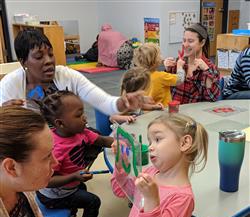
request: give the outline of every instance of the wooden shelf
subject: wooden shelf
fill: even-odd
[[[17,24],[13,24],[13,30],[14,38],[17,36],[18,32],[23,30],[26,29],[38,29],[46,35],[53,47],[53,51],[56,59],[56,65],[66,65],[66,59],[64,43],[64,34],[63,27],[58,25],[42,25],[44,24],[38,25],[37,25]]]
[[[250,36],[239,35],[229,34],[220,34],[218,35],[217,36],[217,49],[234,50],[242,51],[247,45],[249,45],[250,40]]]
[[[225,50],[230,50],[241,51],[245,48],[250,44],[250,36],[241,35],[229,34],[218,34],[217,37],[217,43],[216,50],[220,49]],[[220,71],[222,75],[230,75],[232,70],[232,69],[229,68],[227,69],[222,68],[224,69],[219,68],[219,72]],[[218,63],[218,58],[216,53],[216,63]]]

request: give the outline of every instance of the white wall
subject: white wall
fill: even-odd
[[[13,15],[20,13],[27,13],[31,15],[38,15],[40,20],[78,20],[79,27],[80,41],[81,51],[86,51],[92,44],[96,37],[98,30],[97,2],[93,1],[93,2],[80,1],[50,0],[46,0],[42,1],[38,0],[6,0],[6,7],[8,18],[10,36],[10,40],[12,45],[12,51],[13,49],[13,35],[12,31]]]
[[[240,29],[247,29],[247,27],[246,23],[249,23],[250,21],[250,1],[247,1],[241,0],[240,7]]]
[[[144,38],[144,17],[160,18],[160,43],[161,49],[163,56],[177,56],[176,50],[180,49],[180,43],[174,44],[168,44],[169,38],[169,11],[196,11],[199,17],[200,11],[200,0],[181,0],[149,1],[145,0],[143,1],[136,1],[128,3],[128,1],[117,2],[103,1],[98,3],[98,17],[99,15],[98,24],[99,28],[104,23],[110,23],[113,27],[115,29],[125,34],[128,38],[136,37],[143,42]],[[179,34],[183,34],[181,31]]]
[[[229,4],[228,11],[231,10],[240,10],[240,16],[239,29],[247,29],[247,27],[246,23],[250,22],[250,1],[240,0],[229,0]]]
[[[174,44],[169,44],[169,12],[174,11],[196,11],[199,17],[200,15],[200,0],[166,0],[162,1],[154,0],[139,0],[135,1],[131,0],[117,1],[106,0],[98,1],[92,1],[76,0],[72,1],[68,0],[46,0],[42,1],[38,0],[6,0],[6,5],[11,39],[11,43],[13,41],[12,30],[13,15],[17,13],[28,13],[32,15],[38,15],[41,20],[78,20],[79,26],[80,41],[81,51],[84,52],[91,46],[103,23],[110,23],[114,29],[120,31],[129,38],[136,37],[142,41],[144,40],[143,17],[151,17],[160,18],[160,43],[163,56],[177,56],[176,50],[180,49],[180,43]],[[229,10],[237,9],[240,10],[240,28],[247,28],[245,23],[250,21],[250,2],[246,2],[245,0],[229,0]]]

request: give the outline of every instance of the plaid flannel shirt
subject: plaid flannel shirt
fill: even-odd
[[[188,78],[185,79],[184,83],[181,84],[175,87],[172,87],[172,99],[180,101],[181,104],[193,103],[197,102],[208,101],[216,101],[220,94],[220,89],[219,82],[220,76],[216,66],[209,60],[206,57],[202,56],[202,60],[208,65],[209,69],[204,71],[200,69],[195,70],[192,77]],[[210,78],[212,81],[211,89],[206,87],[206,82],[207,78]],[[172,73],[176,73],[176,67],[171,70]],[[185,65],[183,69],[187,69],[187,65]]]

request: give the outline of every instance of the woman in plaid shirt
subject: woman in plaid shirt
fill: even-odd
[[[178,85],[172,88],[172,96],[173,100],[178,100],[182,104],[199,102],[204,101],[216,101],[220,93],[219,82],[220,77],[219,72],[216,67],[209,59],[209,39],[208,34],[205,27],[198,23],[196,23],[186,28],[184,33],[182,46],[183,46],[182,53],[179,53],[179,57],[175,60],[171,57],[167,58],[164,62],[164,64],[168,71],[172,73],[176,73],[180,71],[185,71],[186,77],[184,83]]]

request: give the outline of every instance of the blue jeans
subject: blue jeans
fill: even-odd
[[[51,208],[60,209],[64,209],[77,210],[77,208],[83,208],[84,212],[82,217],[97,217],[99,213],[99,209],[101,204],[101,202],[100,198],[96,195],[87,191],[86,184],[82,183],[77,191],[67,197],[55,199],[48,198],[40,193],[41,192],[37,192],[37,196],[41,202],[43,204],[47,207]]]
[[[224,99],[250,99],[250,90],[245,90],[247,91],[239,91],[234,93],[227,97],[224,97]]]

